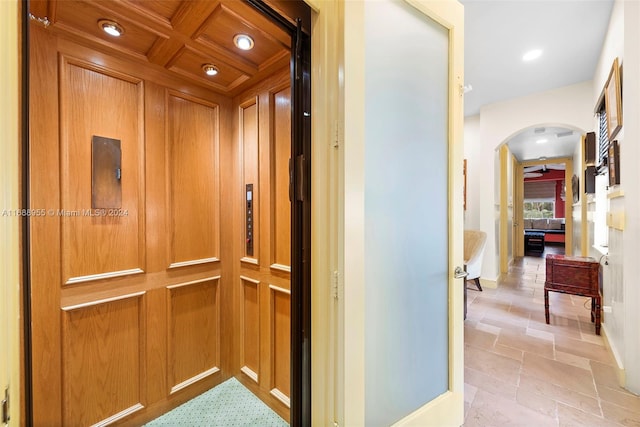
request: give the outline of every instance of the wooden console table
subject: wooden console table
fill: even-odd
[[[549,291],[559,292],[576,295],[584,296],[592,298],[591,310],[591,321],[595,323],[595,333],[600,336],[601,322],[601,297],[599,287],[599,277],[600,265],[594,258],[588,257],[574,257],[551,254],[546,256],[546,278],[544,288],[545,312],[546,323],[549,324]]]

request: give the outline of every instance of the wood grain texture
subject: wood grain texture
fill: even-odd
[[[91,384],[74,384],[69,375],[79,375],[69,363],[92,363],[96,372],[111,372],[112,361],[77,351],[87,339],[86,351],[94,352],[91,340],[110,343],[121,335],[106,325],[127,318],[125,341],[138,337],[138,367],[131,372],[122,401],[97,407],[85,416],[97,421],[123,416],[118,424],[139,425],[240,372],[242,340],[240,308],[243,301],[240,274],[288,289],[289,274],[237,261],[242,257],[243,203],[243,153],[239,136],[239,103],[149,63],[139,63],[130,55],[116,52],[74,36],[61,29],[36,27],[32,33],[31,166],[32,207],[62,210],[64,201],[83,200],[91,154],[75,142],[76,134],[124,128],[135,137],[135,161],[128,146],[123,145],[123,156],[131,181],[123,181],[123,200],[136,200],[137,231],[127,222],[86,223],[87,229],[112,226],[111,233],[95,234],[97,248],[81,253],[82,240],[78,240],[83,218],[50,216],[32,221],[32,254],[34,349],[34,425],[82,425],[80,388]],[[255,179],[267,179],[262,197],[265,203],[257,221],[270,239],[271,92],[289,83],[288,69],[283,68],[253,88],[249,97],[255,105],[254,138],[266,142],[257,149]],[[246,317],[259,337],[254,354],[247,359],[260,375],[261,384],[254,384],[254,391],[287,420],[289,410],[269,394],[272,371],[269,287],[263,284],[256,289],[258,314]],[[120,3],[105,1],[93,5],[103,11],[111,4],[117,17],[130,7],[155,9],[138,24],[160,28],[168,25],[163,15],[171,14],[172,4],[130,3],[123,10]],[[136,274],[64,285],[68,278],[128,265],[144,271]],[[98,307],[117,307],[123,295],[140,294],[135,325],[129,307],[122,312]],[[204,255],[212,255],[220,261],[167,269],[173,261],[199,259]],[[184,221],[176,226],[174,206],[188,206]],[[268,240],[259,248],[265,260],[271,259],[271,245]],[[217,213],[204,205],[217,198]],[[215,285],[198,281],[220,275]],[[194,378],[199,380],[175,391],[175,387]],[[167,286],[194,282],[189,286],[167,290]],[[218,372],[203,378],[197,377],[217,367]],[[98,321],[78,314],[95,312]],[[138,383],[136,398],[129,384]],[[183,230],[174,241],[172,229]],[[178,190],[175,182],[188,183]],[[171,257],[176,246],[180,257]],[[72,342],[70,332],[81,340]],[[90,338],[89,329],[97,333]]]
[[[271,340],[272,368],[273,372],[271,388],[276,388],[286,396],[290,397],[290,295],[280,291],[272,289],[271,296]]]
[[[241,278],[243,288],[242,320],[241,327],[242,342],[241,353],[241,366],[248,368],[259,376],[260,371],[259,358],[260,333],[259,328],[260,311],[259,290],[260,283],[246,278]]]
[[[144,188],[143,161],[143,86],[140,80],[117,73],[97,72],[90,64],[62,57],[60,74],[60,125],[61,169],[65,171],[61,178],[61,210],[60,216],[62,232],[63,282],[80,277],[133,269],[144,269],[144,220],[144,197],[140,190]],[[122,160],[122,208],[103,212],[91,211],[91,140],[94,135],[121,140]],[[94,216],[86,212],[97,212]]]
[[[166,397],[169,388],[167,371],[168,363],[167,347],[168,331],[167,293],[165,289],[154,289],[146,292],[145,301],[144,312],[146,316],[145,325],[145,358],[146,377],[141,378],[143,384],[146,384],[147,395],[146,404],[160,401]]]
[[[258,136],[258,108],[257,99],[254,98],[240,106],[240,133],[243,157],[243,189],[248,184],[253,184],[253,199],[252,203],[253,209],[253,254],[247,254],[245,243],[243,256],[259,260],[260,248],[260,203],[259,160],[258,149],[259,145]],[[246,231],[241,235],[244,236],[243,243],[248,239]],[[246,209],[244,217],[246,223]]]
[[[134,61],[140,65],[152,65],[164,73],[207,89],[232,97],[268,77],[289,62],[291,37],[278,26],[246,3],[235,0],[214,1],[209,0],[156,1],[68,0],[36,0],[30,9],[38,17],[48,16],[51,22],[49,30],[67,38],[119,57]],[[106,35],[97,24],[98,20],[104,18],[116,21],[124,28],[124,34],[117,38]],[[248,34],[255,40],[255,48],[249,51],[240,51],[233,43],[233,36],[240,32]],[[214,63],[222,72],[214,78],[206,77],[201,70],[202,63]]]
[[[218,109],[217,105],[181,96],[173,92],[168,95],[167,124],[168,135],[167,148],[169,199],[170,236],[171,248],[169,256],[170,262],[174,263],[220,257],[220,224],[218,148],[219,141],[218,116]]]
[[[142,291],[149,296],[141,306],[143,319],[141,332],[140,367],[137,380],[142,390],[148,390],[143,409],[133,404],[134,413],[126,415],[120,407],[112,407],[115,413],[106,414],[108,408],[99,414],[105,418],[124,416],[130,420],[149,420],[149,415],[163,412],[227,378],[223,375],[206,378],[173,395],[169,396],[167,338],[168,334],[167,283],[191,281],[222,273],[222,265],[200,265],[167,271],[168,254],[167,224],[166,125],[166,91],[180,89],[214,101],[225,109],[221,114],[229,121],[231,101],[213,93],[181,83],[153,71],[86,48],[35,27],[32,33],[31,73],[31,145],[32,207],[62,210],[61,193],[76,197],[84,191],[73,191],[60,185],[76,176],[84,182],[72,183],[80,188],[86,184],[86,168],[90,168],[90,153],[80,149],[74,152],[83,170],[69,167],[69,155],[62,156],[57,152],[71,153],[69,146],[60,142],[58,105],[63,105],[68,116],[71,109],[84,116],[81,124],[68,120],[62,122],[66,127],[95,125],[103,119],[114,123],[110,129],[135,121],[140,130],[139,147],[137,171],[140,175],[136,185],[126,186],[137,191],[141,208],[138,214],[142,247],[135,265],[148,266],[144,273],[63,286],[65,276],[62,272],[61,248],[65,243],[60,234],[61,217],[56,214],[40,218],[32,223],[32,273],[34,288],[32,295],[34,335],[34,425],[63,425],[62,413],[64,408],[66,420],[77,415],[69,413],[63,403],[76,398],[68,394],[73,388],[66,377],[62,377],[62,353],[68,354],[69,350],[61,335],[60,308],[96,302]],[[91,111],[93,105],[83,112],[67,98],[75,91],[83,92],[84,97],[95,95],[96,99],[82,101],[101,104],[102,112]],[[111,100],[114,85],[122,95],[128,86],[134,86],[135,95],[123,98],[116,93],[115,100],[123,107],[122,111],[105,111]],[[71,71],[75,79],[58,79],[59,70]],[[125,251],[116,245],[109,256],[121,257]],[[77,233],[76,223],[69,217],[68,232]],[[229,140],[230,125],[223,125],[225,140]],[[131,101],[135,96],[136,112],[131,114]],[[95,76],[108,82],[94,85]],[[224,327],[227,339],[231,336],[230,327]],[[96,370],[108,369],[107,362]],[[98,246],[106,245],[104,241],[95,241]],[[233,253],[229,244],[227,259]],[[68,244],[79,244],[71,240],[66,239]],[[141,228],[145,221],[149,229]],[[224,169],[229,175],[233,169]],[[232,151],[225,151],[227,158]]]
[[[219,366],[220,332],[218,285],[218,278],[214,278],[205,281],[169,289],[169,337],[168,341],[169,355],[169,384],[173,387],[196,376]]]
[[[62,425],[61,353],[60,348],[61,337],[59,300],[60,296],[61,259],[60,248],[60,224],[57,216],[48,216],[31,221],[30,247],[32,262],[30,268],[32,292],[30,301],[32,310],[33,425]],[[30,207],[36,209],[57,209],[60,205],[59,183],[60,179],[58,132],[58,69],[55,39],[37,24],[30,24],[30,96],[29,100],[30,116],[30,157],[29,161],[30,185]]]
[[[258,179],[260,186],[254,188],[256,237],[261,243],[254,248],[254,258],[258,258],[260,262],[252,264],[242,250],[237,255],[241,260],[236,287],[241,290],[236,312],[242,313],[246,303],[244,291],[247,287],[244,278],[260,282],[256,289],[258,303],[257,318],[249,320],[243,315],[236,320],[246,331],[250,326],[249,322],[258,322],[253,327],[257,328],[259,338],[257,370],[251,367],[252,371],[259,373],[257,383],[248,375],[240,370],[243,366],[244,359],[239,360],[233,371],[238,379],[285,419],[289,419],[290,412],[288,407],[271,393],[275,387],[288,397],[289,385],[290,317],[289,295],[275,299],[269,285],[272,284],[286,291],[290,290],[290,273],[270,267],[276,258],[275,250],[278,245],[281,254],[290,252],[289,230],[290,218],[288,192],[288,161],[290,150],[290,103],[289,77],[288,70],[282,70],[234,99],[238,112],[237,123],[242,124],[248,111],[247,106],[256,107],[256,129],[257,143],[255,156],[247,155],[247,144],[243,145],[242,168],[242,179]],[[278,255],[280,262],[290,263],[288,255]],[[244,195],[239,192],[238,206],[244,207]],[[276,222],[278,227],[288,229],[283,236],[276,232]],[[237,132],[238,139],[243,141],[243,126]],[[243,231],[244,224],[239,224],[238,232]]]
[[[104,420],[115,414],[141,403],[143,399],[140,380],[142,367],[141,362],[145,354],[142,339],[143,321],[140,296],[65,312],[63,316],[63,368],[64,400],[63,425],[90,425]]]
[[[273,94],[273,135],[272,146],[273,156],[271,160],[272,192],[274,196],[271,201],[273,238],[272,239],[272,264],[290,266],[291,262],[291,204],[289,200],[289,160],[291,156],[291,91],[288,87]]]

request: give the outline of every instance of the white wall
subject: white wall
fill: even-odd
[[[621,185],[608,190],[623,196],[609,199],[609,213],[616,215],[624,214],[626,220],[623,229],[609,228],[608,266],[604,266],[603,283],[603,305],[611,307],[611,312],[604,315],[603,328],[620,367],[624,370],[626,388],[640,394],[640,367],[637,363],[640,352],[640,335],[637,328],[640,323],[640,311],[636,308],[640,302],[640,291],[637,285],[637,255],[640,251],[640,170],[637,166],[640,151],[637,142],[640,138],[639,118],[640,114],[639,88],[640,72],[640,3],[618,0],[614,5],[607,35],[594,76],[593,101],[594,106],[608,78],[613,61],[616,57],[623,66],[623,126],[616,138],[620,145],[620,163]],[[591,248],[591,256],[600,256],[599,252]]]
[[[465,223],[464,221],[465,229],[479,229],[480,189],[478,180],[474,178],[478,176],[483,170],[486,171],[476,159],[479,157],[481,149],[480,130],[480,114],[474,116],[466,117],[464,123],[464,157],[467,161],[466,200]]]
[[[474,130],[478,119],[474,117],[466,119],[465,146],[465,153],[470,149],[474,157],[468,157],[469,174],[467,180],[477,186],[478,207],[467,211],[466,224],[478,224],[479,229],[488,232],[488,238],[483,265],[482,278],[495,281],[499,275],[499,262],[496,226],[496,214],[499,202],[496,191],[498,174],[492,171],[499,171],[499,165],[496,161],[496,149],[512,136],[521,130],[536,125],[569,127],[580,132],[593,128],[593,90],[591,81],[581,83],[523,97],[487,105],[481,108],[479,119],[479,133]]]
[[[640,303],[640,288],[637,283],[638,279],[637,263],[640,250],[640,170],[637,166],[637,161],[640,157],[640,147],[638,143],[640,139],[640,2],[626,2],[624,6],[625,17],[625,26],[624,71],[625,77],[623,92],[623,111],[627,118],[624,132],[629,143],[624,148],[626,163],[621,165],[621,182],[626,183],[627,192],[624,200],[627,223],[623,238],[623,244],[625,248],[623,257],[624,293],[626,311],[624,320],[625,328],[624,338],[625,346],[624,359],[626,363],[626,385],[628,389],[640,395],[640,366],[637,362],[640,357],[640,334],[637,329],[640,324],[640,311],[637,307]]]

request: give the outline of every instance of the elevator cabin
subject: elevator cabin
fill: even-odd
[[[30,1],[29,205],[43,214],[30,219],[30,359],[32,425],[141,424],[234,376],[288,422],[290,418],[291,388],[292,207],[289,182],[292,151],[292,72],[292,47],[295,37],[254,1],[128,1]]]

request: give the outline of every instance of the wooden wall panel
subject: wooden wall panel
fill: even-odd
[[[272,376],[271,393],[289,407],[290,384],[290,291],[270,285],[272,298],[271,305],[271,348],[273,372]]]
[[[61,338],[60,303],[61,285],[60,220],[55,215],[30,220],[30,246],[32,263],[30,267],[32,291],[31,296],[32,318],[33,410],[33,425],[53,426],[62,424],[61,405],[62,395],[60,342]],[[58,74],[57,53],[55,47],[55,38],[45,30],[32,23],[30,27],[30,89],[29,98],[30,118],[29,161],[30,185],[30,205],[31,209],[56,208],[60,205],[59,131]]]
[[[260,358],[259,354],[260,346],[260,311],[259,290],[260,282],[246,277],[241,276],[243,293],[242,314],[241,328],[242,342],[240,353],[241,364],[243,372],[256,382],[259,382],[259,366]]]
[[[63,309],[63,386],[63,425],[91,425],[108,419],[115,420],[141,408],[144,400],[140,386],[143,367],[141,365],[144,355],[141,293],[120,299],[86,306],[70,307]]]
[[[281,188],[288,206],[288,143],[281,143],[281,156],[276,160],[275,135],[290,135],[287,100],[288,68],[265,80],[239,103],[161,74],[153,67],[91,49],[37,27],[34,31],[33,67],[31,188],[35,208],[55,209],[56,214],[34,222],[32,235],[34,334],[34,419],[38,425],[79,425],[116,422],[137,426],[234,375],[250,382],[253,390],[284,418],[288,420],[288,333],[282,330],[287,304],[281,297],[273,300],[267,282],[288,290],[290,277],[286,269],[272,269],[274,224],[282,228],[282,220],[273,220],[276,185]],[[84,216],[83,210],[91,208],[91,138],[94,134],[122,141],[122,216]],[[243,260],[244,210],[243,185],[254,183],[255,258]],[[283,98],[276,121],[276,93]],[[255,374],[256,380],[240,372],[242,367]]]
[[[218,157],[219,149],[219,132],[218,105],[172,92],[168,96],[167,120],[168,127],[167,155],[169,184],[170,254],[171,267],[175,267],[219,260],[220,254],[220,194]]]
[[[254,186],[254,218],[256,242],[253,259],[248,257],[242,248],[238,254],[240,268],[234,281],[236,322],[242,332],[240,343],[240,357],[234,370],[239,380],[287,421],[290,416],[289,406],[290,378],[290,235],[289,160],[291,149],[291,106],[288,70],[283,70],[233,100],[237,113],[235,120],[238,125],[237,136],[242,148],[241,188],[251,180],[259,181],[259,186]],[[244,214],[238,227],[239,236],[244,236]],[[238,191],[238,204],[244,209],[244,194]],[[250,283],[255,283],[255,295]]]
[[[240,331],[234,316],[232,278],[237,277],[238,229],[242,220],[238,197],[241,178],[239,142],[232,136],[232,100],[158,73],[156,69],[90,49],[35,25],[32,32],[30,117],[31,121],[30,160],[32,207],[54,211],[32,223],[31,245],[32,257],[33,361],[34,425],[88,425],[97,422],[140,425],[229,378],[239,359]],[[122,176],[123,201],[134,205],[124,217],[85,217],[79,209],[91,208],[91,138],[91,134],[121,139],[124,166]],[[138,319],[134,324],[129,306],[120,309],[120,299],[138,301]],[[166,268],[181,261],[191,267]],[[63,216],[72,209],[80,216]],[[93,321],[87,313],[94,313],[100,320]],[[186,284],[184,291],[171,284]],[[138,336],[137,346],[127,344]]]
[[[271,165],[272,169],[272,198],[271,202],[272,214],[272,264],[279,266],[284,266],[290,269],[290,251],[291,205],[289,199],[289,161],[291,150],[291,91],[288,87],[273,94],[273,132]]]
[[[61,167],[64,172],[61,176],[61,210],[55,209],[56,216],[60,217],[62,229],[62,256],[63,282],[74,283],[143,271],[144,265],[144,198],[142,191],[144,187],[143,160],[143,85],[140,80],[111,70],[99,70],[93,65],[62,56],[60,75],[60,133]],[[121,140],[122,160],[122,209],[92,210],[92,139],[94,135]]]
[[[243,189],[246,189],[246,184],[253,184],[253,254],[248,254],[246,250],[246,244],[243,245],[243,255],[247,258],[258,260],[260,252],[260,214],[259,204],[260,200],[259,163],[258,147],[259,149],[258,132],[258,108],[257,99],[255,98],[240,106],[240,134],[243,157]],[[243,241],[246,242],[247,236],[245,231]],[[244,218],[246,222],[246,213]]]
[[[169,286],[169,337],[168,341],[169,353],[169,383],[172,387],[171,392],[177,391],[196,381],[219,371],[220,359],[220,322],[219,313],[220,309],[218,292],[219,276],[201,280]]]

